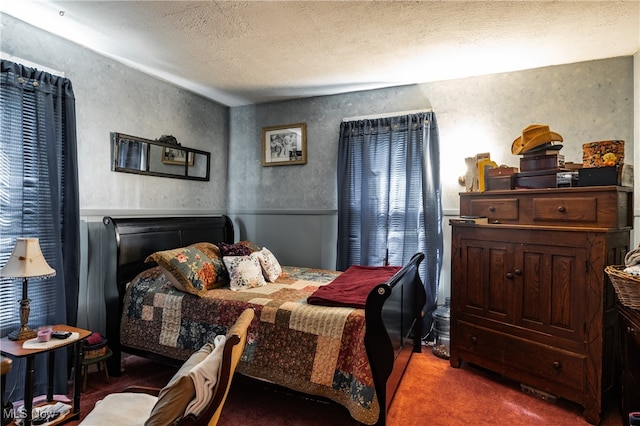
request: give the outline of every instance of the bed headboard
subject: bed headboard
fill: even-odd
[[[157,251],[177,248],[204,241],[216,243],[222,242],[233,243],[234,235],[233,224],[227,215],[218,216],[194,217],[122,218],[103,217],[103,221],[115,243],[116,267],[116,286],[125,285],[139,273],[153,265],[143,263],[147,256]]]
[[[156,265],[153,263],[144,263],[145,257],[157,251],[178,248],[199,242],[234,243],[234,232],[233,225],[229,217],[225,215],[220,216],[115,218],[107,216],[102,219],[108,233],[108,246],[107,251],[110,261],[105,278],[104,293],[107,315],[107,337],[111,344],[119,344],[119,328],[123,298],[126,286],[137,274]]]

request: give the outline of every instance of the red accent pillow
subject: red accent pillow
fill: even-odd
[[[217,244],[222,256],[249,256],[251,253],[251,249],[245,245],[241,244],[230,244],[222,242]]]

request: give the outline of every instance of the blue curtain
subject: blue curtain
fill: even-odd
[[[76,324],[79,282],[79,217],[75,99],[71,83],[68,79],[2,59],[0,78],[0,136],[0,266],[5,264],[18,237],[38,237],[45,260],[57,271],[54,278],[30,279],[28,283],[28,297],[32,300],[28,325],[32,328],[47,324]],[[1,278],[0,283],[0,335],[5,336],[20,325],[18,301],[21,297],[21,283],[15,279]],[[6,383],[9,401],[21,400],[23,396],[25,358],[14,361]],[[54,393],[66,395],[68,373],[66,356],[56,355]],[[37,356],[34,395],[46,394],[46,356]]]
[[[400,266],[406,264],[414,253],[423,252],[426,256],[419,270],[427,295],[424,330],[428,332],[431,326],[431,315],[436,306],[443,251],[441,191],[439,163],[439,139],[435,112],[425,112],[394,117],[343,122],[340,129],[338,164],[338,229],[337,270],[345,270],[352,265],[382,265],[387,264]]]

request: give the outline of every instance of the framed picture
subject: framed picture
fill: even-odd
[[[306,164],[307,160],[306,137],[306,123],[298,123],[289,125],[268,127],[262,128],[262,148],[263,152],[262,159],[262,166],[268,166]]]
[[[179,165],[184,165],[186,160],[187,155],[185,150],[178,148],[167,147],[163,147],[162,152],[162,163],[166,164]],[[194,161],[194,153],[190,151],[188,157],[188,165],[193,167]]]

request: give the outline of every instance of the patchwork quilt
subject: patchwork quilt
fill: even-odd
[[[121,340],[123,345],[185,361],[196,350],[220,334],[224,334],[247,307],[253,307],[256,315],[249,329],[246,348],[237,369],[239,373],[278,384],[304,393],[328,398],[346,407],[354,419],[365,424],[374,424],[380,414],[372,376],[364,344],[365,323],[364,310],[347,307],[330,307],[307,304],[307,299],[314,291],[335,279],[341,272],[316,269],[285,266],[278,280],[265,286],[237,291],[232,291],[227,288],[208,290],[202,298],[176,289],[158,267],[143,272],[131,282],[126,292],[121,327]]]

